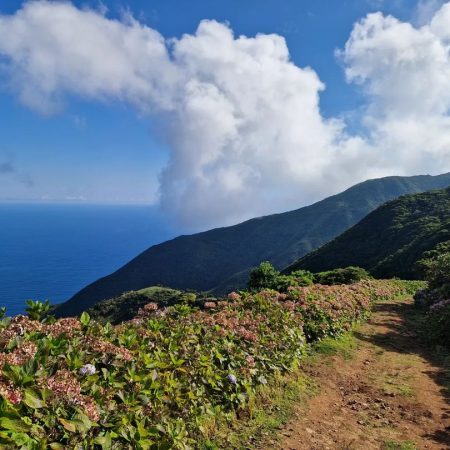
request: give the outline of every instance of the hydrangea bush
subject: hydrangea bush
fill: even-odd
[[[415,301],[417,306],[426,310],[426,317],[424,322],[425,336],[429,343],[436,345],[446,346],[450,348],[450,245],[450,241],[438,245],[435,250],[428,252],[428,258],[421,260],[419,266],[428,282],[428,288],[418,292],[415,296]]]
[[[226,299],[205,302],[202,308],[185,303],[161,309],[152,302],[141,308],[134,319],[116,326],[95,322],[85,313],[79,318],[54,319],[48,316],[43,320],[40,306],[33,305],[33,317],[21,316],[0,319],[0,449],[143,449],[194,448],[204,433],[203,423],[219,414],[231,415],[243,409],[257,386],[269,382],[273,374],[291,370],[303,356],[307,343],[345,331],[368,313],[372,301],[414,291],[417,285],[394,281],[367,280],[353,285],[291,287],[284,294],[273,290],[263,290],[257,293],[232,293]]]

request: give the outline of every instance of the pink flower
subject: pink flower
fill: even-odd
[[[16,348],[13,352],[9,353],[0,353],[0,367],[4,364],[16,365],[20,366],[24,364],[34,357],[37,351],[37,345],[31,342],[24,342],[21,346]]]
[[[39,384],[51,390],[56,398],[68,404],[80,406],[91,420],[97,421],[99,419],[99,415],[97,407],[93,398],[81,394],[81,388],[80,384],[73,374],[67,370],[58,370],[52,377],[40,380]]]
[[[17,404],[21,402],[22,398],[22,394],[19,390],[15,388],[11,381],[7,380],[0,379],[0,395],[9,401],[13,404]]]
[[[246,358],[247,365],[251,368],[253,368],[255,365],[255,361],[253,356],[249,355]]]
[[[123,360],[128,361],[132,361],[133,357],[130,351],[126,348],[117,346],[107,341],[101,339],[97,339],[90,336],[85,338],[85,342],[86,346],[90,348],[90,350],[95,352],[117,356],[120,356]]]
[[[287,301],[282,304],[284,308],[290,311],[294,311],[295,309],[296,304],[292,301]]]
[[[240,327],[237,331],[238,336],[239,336],[245,340],[252,342],[253,342],[257,341],[257,337],[256,333],[250,331],[243,327]]]
[[[146,311],[156,311],[158,308],[158,304],[153,302],[151,302],[147,304],[142,308]]]
[[[240,294],[239,294],[235,292],[232,292],[228,294],[228,299],[234,301],[239,301],[241,298]]]

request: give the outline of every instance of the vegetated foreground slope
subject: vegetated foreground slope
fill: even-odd
[[[264,260],[270,261],[277,269],[284,268],[309,252],[319,247],[352,226],[377,207],[387,201],[408,193],[422,192],[430,189],[447,187],[450,183],[450,173],[437,176],[391,177],[366,181],[343,192],[307,207],[284,213],[253,219],[234,226],[216,229],[188,236],[181,236],[148,249],[114,273],[98,280],[80,291],[67,302],[58,307],[56,314],[68,316],[78,314],[99,301],[117,296],[126,291],[137,290],[158,284],[178,289],[191,289],[221,294],[245,286],[250,269]]]
[[[270,383],[277,373],[293,370],[305,353],[306,343],[337,335],[351,328],[353,323],[366,316],[373,301],[416,291],[422,283],[394,280],[368,280],[352,285],[326,286],[318,285],[289,289],[286,294],[265,290],[258,293],[231,294],[220,302],[205,301],[202,308],[192,308],[186,303],[160,309],[156,303],[149,303],[141,309],[135,319],[115,327],[94,322],[85,312],[81,317],[56,320],[52,317],[40,317],[41,304],[34,304],[29,317],[19,316],[0,320],[0,447],[6,449],[76,448],[121,450],[128,449],[199,448],[201,442],[211,441],[202,448],[218,448],[214,443],[216,425],[240,411],[246,412],[257,387]]]
[[[443,190],[405,196],[381,206],[356,225],[326,245],[304,257],[284,271],[306,269],[314,272],[353,265],[365,268],[374,276],[383,278],[396,277],[408,279],[420,277],[416,263],[422,258],[425,252],[432,250],[439,244],[450,240],[450,188]]]

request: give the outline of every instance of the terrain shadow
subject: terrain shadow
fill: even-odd
[[[420,311],[410,302],[387,301],[378,303],[373,308],[374,313],[369,323],[373,325],[379,325],[380,332],[370,333],[365,333],[363,329],[354,333],[358,339],[380,347],[387,351],[419,356],[429,363],[432,370],[424,371],[441,389],[440,391],[448,407],[441,417],[450,419],[450,353],[444,353],[426,345],[421,337],[423,332],[420,328],[423,318]],[[427,435],[428,438],[446,446],[445,448],[450,448],[450,426],[433,432]],[[382,323],[377,323],[380,317],[384,317]]]

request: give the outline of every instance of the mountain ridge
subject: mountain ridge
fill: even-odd
[[[423,175],[408,177],[393,176],[365,181],[313,204],[294,210],[251,219],[236,225],[218,228],[194,234],[180,236],[147,249],[113,273],[92,283],[77,293],[69,300],[56,308],[56,315],[75,315],[102,300],[114,297],[126,291],[136,290],[155,285],[169,286],[175,289],[190,289],[221,294],[244,286],[250,270],[263,260],[267,260],[280,270],[334,238],[355,224],[381,204],[407,193],[421,192],[435,188],[442,188],[450,185],[450,173],[435,176]]]

